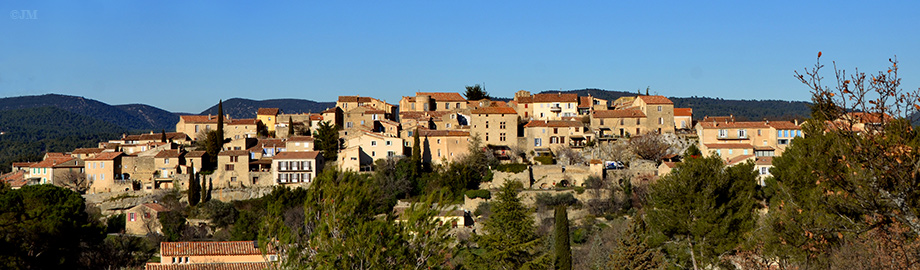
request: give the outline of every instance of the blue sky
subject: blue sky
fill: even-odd
[[[669,96],[706,96],[733,99],[808,100],[809,92],[793,78],[793,71],[813,65],[818,51],[823,51],[823,62],[837,61],[839,67],[872,71],[887,69],[887,58],[898,55],[905,89],[916,89],[920,84],[920,20],[918,2],[850,1],[732,1],[699,3],[695,1],[459,1],[305,1],[233,4],[228,1],[55,1],[13,0],[0,2],[0,11],[10,13],[0,18],[0,97],[54,93],[84,96],[112,104],[143,103],[178,112],[200,112],[222,98],[241,97],[255,99],[292,98],[332,101],[339,95],[374,96],[396,104],[401,96],[420,91],[462,91],[464,86],[483,82],[492,95],[509,97],[521,89],[537,92],[544,90],[595,88],[630,91],[649,87],[653,93]]]

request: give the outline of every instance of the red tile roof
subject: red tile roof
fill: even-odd
[[[214,115],[183,115],[179,117],[181,118],[180,119],[184,120],[185,123],[217,123],[218,121],[218,117]],[[225,122],[230,120],[225,118]]]
[[[578,95],[573,93],[548,93],[546,94],[537,94],[533,95],[533,103],[539,103],[560,102],[578,102]]]
[[[333,113],[337,112],[338,107],[332,107],[334,108],[330,108],[321,112],[322,114],[329,113]]]
[[[177,149],[169,149],[165,150],[161,150],[155,157],[156,158],[176,158],[180,157],[184,153]]]
[[[532,96],[528,96],[524,97],[515,97],[515,98],[514,102],[522,104],[533,103],[534,100]]]
[[[179,256],[204,256],[225,255],[263,255],[258,247],[256,242],[252,241],[222,241],[220,242],[161,242],[161,248],[160,250],[161,256],[168,256],[172,257]]]
[[[254,125],[258,122],[261,122],[261,120],[255,119],[234,119],[227,124],[229,125]]]
[[[432,99],[437,102],[444,101],[466,101],[466,99],[462,97],[459,93],[453,92],[417,92],[415,96],[427,95]]]
[[[593,106],[592,97],[588,96],[580,96],[579,99],[578,107],[581,108],[589,108]]]
[[[887,114],[874,113],[858,112],[850,112],[845,116],[850,117],[861,123],[881,123],[883,118],[886,122],[888,121],[892,121],[893,117]]]
[[[14,167],[30,167],[38,162],[13,162],[11,165]]]
[[[258,145],[264,148],[275,148],[282,147],[286,146],[284,139],[259,139],[257,143],[257,145]]]
[[[169,211],[166,207],[160,204],[156,203],[146,203],[142,205],[153,210],[157,212],[164,212]]]
[[[677,162],[663,162],[661,163],[669,168],[676,168],[677,164]]]
[[[123,155],[123,153],[121,152],[102,152],[91,158],[85,159],[88,161],[111,160],[112,160]]]
[[[310,136],[292,136],[287,139],[287,141],[298,142],[311,142],[315,140],[314,137]]]
[[[68,156],[66,157],[50,157],[42,161],[32,165],[32,166],[29,167],[36,168],[50,168],[60,164],[63,163],[73,160],[75,158]]]
[[[470,132],[465,131],[447,130],[419,130],[419,137],[452,137],[459,136],[461,137],[466,136],[470,136]]]
[[[275,115],[279,114],[280,110],[279,108],[259,108],[257,111],[257,115]]]
[[[219,153],[218,156],[247,156],[250,154],[249,151],[245,150],[224,150]]]
[[[207,152],[205,151],[190,151],[184,156],[187,158],[199,158],[204,156]]]
[[[772,165],[773,157],[769,156],[763,156],[761,157],[756,157],[755,162],[756,165]]]
[[[273,159],[279,160],[282,159],[288,160],[286,159],[316,159],[321,153],[318,151],[296,152],[291,152],[285,151],[287,152],[281,152],[273,156]]]
[[[800,130],[802,126],[799,126],[792,122],[788,121],[770,121],[768,125],[776,129],[781,130]]]
[[[94,154],[102,152],[105,149],[101,148],[77,148],[70,153],[74,154],[78,154],[76,155],[83,154]]]
[[[729,165],[733,165],[744,162],[745,161],[749,159],[754,158],[754,155],[742,155],[728,160],[727,163]]]
[[[278,266],[273,263],[267,262],[251,262],[249,263],[203,263],[183,264],[149,263],[145,265],[145,270],[257,270],[274,269]]]
[[[731,116],[705,116],[702,121],[707,122],[713,121],[718,122],[734,122],[734,118],[733,115],[729,115]]]
[[[582,127],[584,126],[581,122],[577,121],[571,121],[549,120],[534,120],[524,125],[525,128],[530,127]]]
[[[753,149],[753,147],[751,144],[735,143],[713,143],[709,144],[705,144],[706,147],[712,149],[745,149],[743,148]]]
[[[360,102],[362,103],[367,102],[371,102],[375,100],[377,99],[375,99],[370,97],[350,96],[339,96],[338,98],[338,102]]]
[[[674,108],[674,116],[692,116],[692,108]]]
[[[758,121],[759,122],[729,122],[707,121],[700,121],[699,123],[702,128],[718,129],[725,128],[765,128],[769,127],[767,123]]]
[[[310,114],[309,117],[311,121],[319,121],[324,120],[323,116],[320,114]]]
[[[517,114],[517,113],[513,108],[509,107],[480,107],[482,108],[475,109],[471,111],[471,114]]]
[[[21,187],[27,184],[29,182],[25,178],[25,173],[28,171],[22,170],[16,170],[18,171],[11,172],[6,174],[0,175],[0,182],[4,182],[8,184],[13,187]]]
[[[655,96],[638,96],[637,98],[641,99],[647,104],[673,104],[673,102],[669,99],[663,96],[657,95]]]
[[[620,110],[599,110],[593,111],[593,117],[596,118],[642,118],[647,116],[640,110],[636,109],[622,109]]]

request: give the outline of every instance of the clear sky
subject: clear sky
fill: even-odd
[[[595,88],[630,91],[651,87],[651,92],[669,96],[706,96],[733,99],[808,100],[808,90],[793,78],[793,72],[814,64],[817,51],[823,51],[825,64],[835,59],[840,67],[874,71],[886,69],[888,58],[898,55],[905,89],[916,89],[920,84],[920,2],[852,1],[574,1],[295,1],[284,3],[277,1],[183,1],[61,1],[6,0],[1,3],[0,33],[0,97],[54,93],[83,96],[112,104],[143,103],[178,112],[200,112],[223,98],[241,97],[255,99],[296,98],[333,102],[338,95],[374,96],[396,104],[401,96],[420,91],[462,91],[464,86],[483,82],[491,95],[511,97],[515,91]]]

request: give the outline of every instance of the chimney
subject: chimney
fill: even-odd
[[[794,119],[794,123],[797,127],[799,124],[799,123],[797,119]]]

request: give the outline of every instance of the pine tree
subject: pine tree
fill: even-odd
[[[626,270],[665,269],[664,257],[662,253],[657,249],[650,248],[643,237],[644,224],[641,218],[637,218],[635,223],[631,224],[623,236],[619,239],[608,264],[609,269]]]
[[[466,91],[464,94],[467,100],[474,101],[484,99],[489,99],[491,98],[481,85],[477,84],[473,86],[466,86]]]
[[[483,228],[486,233],[476,239],[477,244],[486,251],[481,256],[482,266],[494,269],[519,269],[537,256],[536,248],[540,241],[535,233],[534,222],[529,213],[528,209],[518,197],[518,189],[523,188],[519,182],[507,181],[501,188],[497,196],[492,202],[492,214],[488,220],[484,222]]]
[[[555,235],[555,269],[570,270],[572,269],[572,256],[569,235],[569,224],[567,216],[567,206],[563,204],[555,205],[555,227],[554,231]]]

